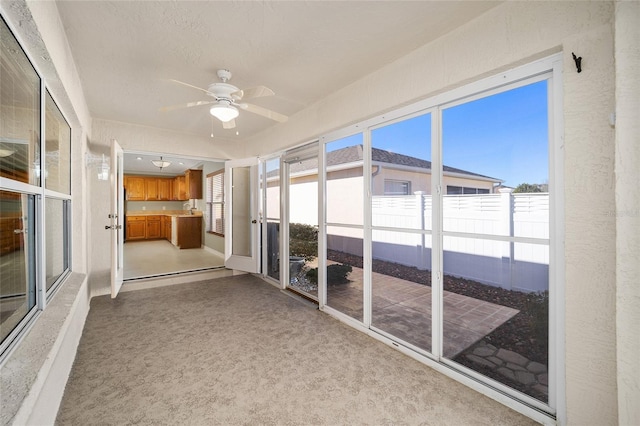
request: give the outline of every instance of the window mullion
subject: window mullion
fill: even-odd
[[[432,166],[431,170],[432,218],[432,259],[432,280],[431,284],[432,292],[432,343],[431,347],[432,353],[438,360],[442,357],[443,323],[442,303],[443,299],[443,251],[442,228],[443,224],[442,213],[442,201],[443,197],[442,182],[442,145],[441,134],[442,112],[440,107],[431,114],[431,150]]]

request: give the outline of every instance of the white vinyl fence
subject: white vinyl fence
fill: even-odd
[[[549,193],[504,194],[460,195],[444,196],[443,203],[444,257],[444,273],[512,290],[531,292],[548,290],[549,239]],[[431,231],[431,196],[418,194],[406,196],[374,196],[372,200],[372,225],[378,227]],[[384,230],[373,230],[373,258],[416,267],[420,269],[431,269],[431,237],[430,233]],[[345,227],[328,229],[328,248],[362,256],[361,246]],[[453,237],[447,233],[457,233]]]

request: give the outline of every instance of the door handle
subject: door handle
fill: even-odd
[[[251,221],[252,224],[256,224],[257,223],[257,219],[256,221],[255,219]]]

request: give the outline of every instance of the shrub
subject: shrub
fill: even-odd
[[[318,230],[315,226],[297,223],[291,223],[289,226],[289,255],[292,256],[302,257],[307,261],[311,261],[317,256],[318,248]]]
[[[548,329],[549,325],[548,321],[549,315],[549,295],[548,291],[530,294],[527,299],[525,308],[529,315],[529,325],[533,335],[538,343],[545,346],[548,344]]]
[[[332,264],[327,267],[327,284],[343,284],[349,282],[347,275],[352,272],[352,268],[350,265],[338,264]],[[317,285],[318,279],[318,268],[314,268],[307,271],[306,276],[309,281]]]

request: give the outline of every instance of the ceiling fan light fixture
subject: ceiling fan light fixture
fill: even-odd
[[[217,118],[222,122],[228,122],[234,119],[239,116],[239,111],[235,107],[231,105],[218,104],[211,107],[210,112],[211,115]]]
[[[168,167],[171,163],[171,162],[162,159],[164,158],[161,155],[160,160],[153,160],[151,161],[153,165],[161,169]]]

